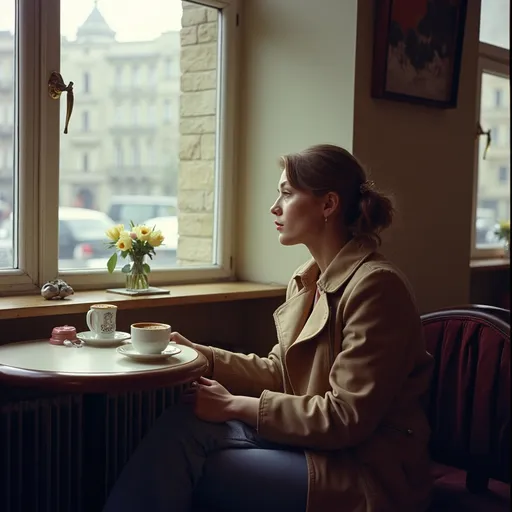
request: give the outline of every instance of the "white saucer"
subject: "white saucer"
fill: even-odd
[[[157,361],[164,360],[168,358],[181,352],[181,349],[174,344],[169,344],[165,350],[161,353],[157,354],[141,354],[134,349],[133,345],[129,344],[117,347],[117,352],[134,360],[141,362],[152,362]]]
[[[122,342],[130,338],[131,336],[129,333],[118,331],[115,332],[114,338],[102,338],[95,334],[90,331],[84,331],[86,332],[77,333],[77,338],[82,341],[88,346],[105,347],[110,347],[119,345]]]

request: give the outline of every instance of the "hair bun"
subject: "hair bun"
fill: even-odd
[[[371,191],[375,188],[375,184],[374,181],[370,180],[365,180],[360,186],[360,192],[361,194],[365,194],[370,191]]]

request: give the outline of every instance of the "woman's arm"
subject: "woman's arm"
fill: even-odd
[[[251,397],[259,397],[264,390],[283,391],[283,372],[281,360],[281,350],[277,343],[267,357],[261,357],[255,354],[247,354],[236,353],[210,346],[213,354],[212,377],[223,385],[234,395],[243,395]]]
[[[173,332],[170,337],[171,341],[193,348],[205,356],[208,362],[208,369],[205,375],[208,379],[215,379],[228,389],[232,394],[254,396],[259,396],[263,390],[281,391],[283,389],[282,370],[279,345],[275,345],[268,357],[260,357],[254,354],[247,355],[232,352],[214,347],[194,343],[177,332]]]

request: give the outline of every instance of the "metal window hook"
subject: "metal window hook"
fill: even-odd
[[[67,102],[65,126],[64,130],[64,134],[68,134],[68,128],[69,122],[73,108],[74,102],[73,82],[71,80],[67,86],[66,85],[60,73],[53,71],[50,76],[48,83],[48,88],[49,96],[53,99],[58,100],[63,92],[67,92]]]
[[[483,135],[487,137],[486,145],[483,154],[483,159],[485,160],[489,148],[491,144],[491,129],[484,131],[481,126],[480,122],[478,122],[477,125],[477,129],[476,136],[479,137]]]

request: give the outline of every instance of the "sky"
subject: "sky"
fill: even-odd
[[[510,20],[509,16],[510,8],[510,0],[482,0],[481,9],[480,40],[487,43],[492,44],[509,49],[510,44],[509,41]]]
[[[116,32],[117,41],[132,41],[153,39],[167,30],[179,30],[181,21],[181,0],[98,0],[98,7],[108,23]],[[504,47],[509,49],[509,18],[510,0],[482,0],[482,19],[480,35],[481,40]],[[84,22],[94,5],[95,0],[61,0],[61,33],[70,40],[74,40],[77,27]],[[16,0],[0,0],[0,30],[8,30],[13,31],[14,21],[14,5]]]
[[[98,7],[107,22],[116,33],[116,40],[121,41],[139,41],[153,39],[168,30],[179,30],[181,25],[181,0],[98,0]],[[85,20],[94,7],[95,0],[61,0],[61,34],[70,40],[75,39],[76,30]],[[8,30],[13,31],[14,23],[14,10],[15,0],[0,0],[0,30]]]

